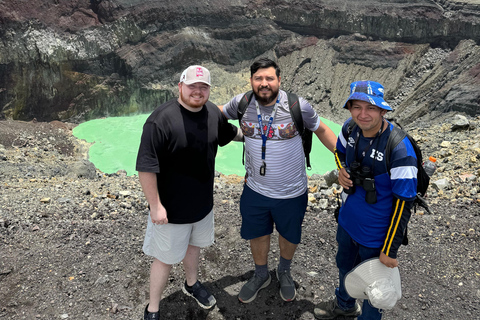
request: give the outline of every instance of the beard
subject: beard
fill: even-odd
[[[270,95],[264,96],[260,96],[257,92],[261,91],[260,90],[266,88],[264,87],[260,87],[256,90],[253,90],[256,99],[261,105],[266,106],[270,104],[277,98],[279,92],[279,88],[275,91],[269,88],[270,92]]]
[[[208,98],[209,97],[201,96],[200,95],[200,99],[196,99],[192,97],[188,93],[183,92],[183,89],[180,93],[181,99],[186,105],[190,107],[195,109],[200,108],[207,102]]]

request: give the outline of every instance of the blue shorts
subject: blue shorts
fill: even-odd
[[[280,235],[288,241],[294,244],[300,243],[301,237],[302,225],[307,205],[308,198],[307,191],[302,195],[291,199],[275,199],[264,196],[254,191],[245,184],[240,201],[240,210],[242,218],[241,237],[248,240],[271,234],[273,231],[273,225],[275,224],[276,229]]]

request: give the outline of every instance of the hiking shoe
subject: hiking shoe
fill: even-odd
[[[186,281],[182,287],[182,291],[187,295],[193,297],[197,302],[199,306],[205,309],[209,309],[215,305],[216,304],[216,300],[198,280],[197,281],[190,289],[188,289]]]
[[[287,302],[292,301],[295,299],[296,295],[296,290],[294,282],[292,278],[289,270],[287,270],[280,272],[279,273],[278,268],[276,274],[278,280],[280,284],[280,295],[283,300]]]
[[[256,298],[257,294],[261,289],[265,288],[269,285],[271,281],[271,276],[269,272],[268,274],[268,278],[264,279],[257,277],[254,273],[254,275],[247,283],[243,285],[238,296],[239,300],[244,303],[248,303],[252,301]]]
[[[347,310],[343,310],[338,306],[336,297],[329,301],[322,302],[314,308],[314,315],[316,319],[334,319],[339,316],[350,317],[358,317],[361,313],[361,309],[360,305],[356,302],[354,307]]]
[[[144,316],[144,320],[158,320],[159,318],[159,311],[155,312],[148,312],[148,303],[146,307],[145,306]]]

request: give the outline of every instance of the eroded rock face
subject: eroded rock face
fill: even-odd
[[[81,121],[92,118],[150,111],[176,94],[176,86],[180,73],[187,65],[201,63],[213,70],[212,101],[221,104],[248,87],[249,66],[254,59],[262,55],[277,59],[282,69],[282,87],[287,90],[294,90],[312,102],[322,115],[335,121],[343,120],[345,115],[341,109],[351,81],[370,78],[382,82],[387,90],[387,98],[396,106],[395,117],[406,122],[434,112],[459,111],[472,115],[479,113],[479,75],[480,5],[470,1],[365,1],[256,1],[239,0],[161,1],[82,1],[53,0],[49,1],[1,2],[0,10],[0,118]]]

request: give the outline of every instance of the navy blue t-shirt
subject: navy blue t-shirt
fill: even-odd
[[[376,138],[363,137],[357,125],[347,138],[347,129],[351,118],[346,121],[338,138],[336,147],[339,154],[343,157],[347,167],[350,167],[353,161],[360,161],[361,165],[369,167],[373,172],[377,196],[377,204],[368,204],[365,200],[366,192],[364,188],[356,185],[354,193],[346,198],[340,210],[339,223],[355,241],[369,248],[380,248],[383,244],[391,221],[393,197],[407,201],[413,201],[416,195],[417,181],[417,172],[415,151],[407,137],[393,150],[390,156],[390,175],[385,160],[385,148],[393,125],[389,123],[387,129]]]

